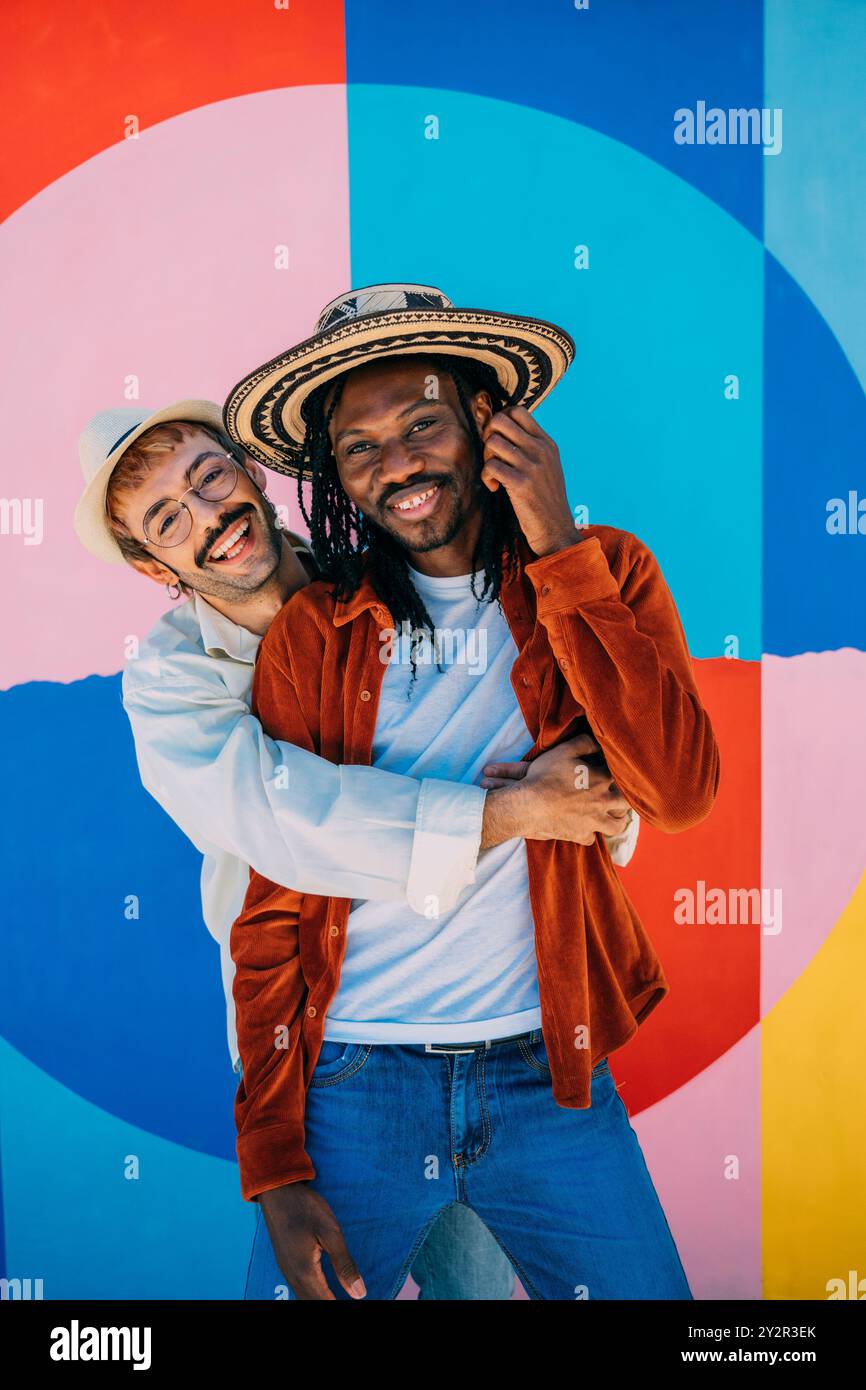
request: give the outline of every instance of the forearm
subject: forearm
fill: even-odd
[[[129,694],[126,699],[143,785],[202,852],[216,848],[242,860],[271,882],[308,893],[383,901],[407,902],[422,913],[426,898],[436,896],[442,911],[450,907],[473,876],[479,847],[484,791],[478,787],[415,779],[368,766],[336,766],[309,750],[267,736],[258,720],[243,703],[194,686],[165,686]]]

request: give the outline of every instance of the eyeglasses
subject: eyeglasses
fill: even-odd
[[[216,502],[224,500],[231,495],[236,485],[238,469],[236,464],[228,454],[214,454],[196,464],[190,473],[190,487],[177,499],[165,499],[153,505],[146,514],[143,521],[144,536],[149,544],[165,548],[176,546],[186,540],[192,530],[192,514],[183,499],[189,491],[205,501]]]

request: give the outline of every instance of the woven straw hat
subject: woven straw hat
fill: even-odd
[[[426,352],[476,358],[493,367],[510,404],[536,408],[564,374],[574,357],[574,342],[565,330],[542,320],[482,309],[458,308],[436,287],[411,284],[380,284],[352,290],[331,301],[321,312],[313,335],[247,375],[230,393],[224,408],[225,432],[266,467],[291,476],[309,476],[309,461],[304,455],[304,403],[313,390],[347,370],[377,358]]]
[[[147,430],[156,425],[178,421],[204,424],[224,434],[221,409],[217,403],[205,400],[184,400],[157,412],[148,411],[145,407],[111,409],[96,414],[79,436],[79,452],[85,487],[75,511],[74,526],[79,539],[94,556],[110,563],[126,563],[110,526],[106,510],[106,494],[111,473],[126,450]]]

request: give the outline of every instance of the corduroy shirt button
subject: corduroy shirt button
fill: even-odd
[[[365,689],[360,692],[360,699],[365,702],[369,701],[371,698],[371,691]]]
[[[551,591],[551,586],[546,584],[542,586],[541,591],[542,595],[548,595]]]
[[[339,936],[339,926],[335,924],[331,924],[329,931],[329,934],[333,937]]]
[[[527,687],[530,683],[528,677],[524,676],[522,678],[522,684]]]
[[[560,666],[564,670],[568,669],[569,665],[568,660],[564,658],[560,658],[559,661]]]
[[[317,1015],[317,1010],[315,1006],[309,1005],[306,1011],[309,1018],[313,1018]]]

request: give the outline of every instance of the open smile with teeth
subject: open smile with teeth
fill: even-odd
[[[420,508],[431,499],[439,491],[439,484],[410,496],[403,498],[397,502],[388,503],[389,508],[402,513],[412,512]]]
[[[237,525],[231,528],[221,543],[211,551],[210,558],[215,561],[235,559],[245,547],[250,524],[249,516]]]

